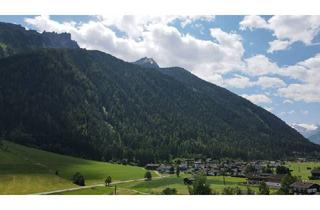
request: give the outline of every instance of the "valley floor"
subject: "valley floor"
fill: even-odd
[[[103,162],[86,160],[39,150],[4,141],[4,146],[5,150],[0,150],[0,194],[43,194],[66,195],[144,195],[161,194],[165,188],[175,188],[178,194],[189,195],[187,186],[183,184],[183,179],[192,175],[182,173],[179,178],[174,175],[167,175],[163,176],[156,172],[152,172],[152,181],[145,181],[143,177],[146,171],[144,168],[134,166],[114,164]],[[225,179],[221,176],[208,176],[207,179],[213,191],[220,194],[225,187],[238,187],[243,190],[247,189],[246,182],[246,178],[230,177],[226,175]],[[287,162],[286,165],[293,170],[292,174],[296,176],[300,176],[302,180],[307,180],[310,175],[310,169],[316,167],[320,167],[320,162]],[[73,184],[71,178],[77,171],[84,175],[87,185],[83,187]],[[107,176],[112,176],[112,183],[110,187],[105,186],[104,181]],[[258,186],[250,186],[251,189],[257,192]],[[312,181],[320,184],[320,180],[314,180]]]

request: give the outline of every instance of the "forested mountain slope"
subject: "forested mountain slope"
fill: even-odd
[[[311,143],[289,126],[270,113],[240,97],[224,89],[203,81],[186,72],[179,76],[181,69],[167,69],[162,71],[145,68],[123,61],[102,52],[79,49],[44,49],[11,56],[0,60],[0,126],[1,136],[25,144],[35,145],[48,150],[80,156],[105,160],[126,158],[144,163],[176,157],[189,157],[194,156],[220,158],[225,157],[249,159],[263,158],[268,159],[289,157],[295,154],[312,154],[319,151],[319,147]],[[165,75],[163,71],[169,71]]]

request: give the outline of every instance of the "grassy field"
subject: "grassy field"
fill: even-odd
[[[7,146],[8,150],[0,150],[0,194],[29,194],[78,187],[72,183],[71,178],[74,173],[79,172],[85,176],[86,181],[86,185],[90,185],[104,182],[104,180],[107,176],[111,176],[114,181],[134,180],[143,178],[144,174],[146,170],[140,167],[122,165],[96,161],[86,160],[39,150],[4,141],[5,146]],[[161,194],[164,189],[168,187],[177,189],[178,194],[188,194],[188,189],[183,182],[183,178],[191,176],[186,174],[181,174],[180,178],[174,175],[160,179],[155,179],[151,181],[133,181],[117,184],[117,194],[125,195],[144,194]],[[207,178],[211,188],[216,192],[221,193],[224,187],[239,187],[244,190],[248,187],[242,184],[247,180],[245,178],[229,177],[225,177],[225,184],[222,176],[212,176]],[[296,176],[300,176],[303,180],[307,180],[310,175],[310,168],[320,167],[320,162],[305,162],[301,163],[295,162],[287,162],[287,166],[294,171],[291,173]],[[114,194],[114,187],[92,187],[90,188],[64,192],[56,194],[73,195],[109,195]],[[250,186],[251,190],[258,191],[257,186]],[[152,172],[152,177],[159,177],[156,173]],[[320,180],[313,180],[313,182],[320,183]]]
[[[88,185],[99,183],[103,183],[105,178],[108,176],[112,177],[113,181],[121,180],[142,179],[146,170],[140,167],[120,165],[82,159],[53,153],[27,147],[5,141],[4,144],[9,147],[7,151],[0,150],[0,194],[25,194],[41,192],[74,187],[76,186],[71,182],[71,178],[74,173],[79,172],[85,176],[87,186]],[[153,173],[153,177],[157,177],[157,174]],[[58,175],[55,175],[56,171],[58,171]]]
[[[136,181],[127,183],[117,184],[117,194],[127,195],[130,194],[161,194],[164,189],[168,187],[171,188],[175,188],[179,194],[183,195],[187,195],[189,194],[187,186],[183,182],[183,178],[191,176],[182,174],[180,177],[172,176],[154,180],[150,181]],[[237,186],[245,190],[246,186],[240,184],[246,181],[246,178],[229,177],[225,177],[225,185],[224,185],[222,176],[216,176],[214,177],[208,177],[208,182],[213,190],[219,193],[221,193],[224,187],[235,187]],[[104,187],[97,187],[90,189],[83,189],[74,191],[59,193],[66,195],[89,194],[93,194],[100,195],[110,194],[110,188]],[[257,187],[252,187],[250,188],[257,191]]]
[[[287,162],[286,165],[292,170],[292,175],[296,176],[300,176],[302,179],[303,180],[308,180],[308,177],[311,176],[311,172],[312,169],[316,167],[320,167],[320,162]],[[320,180],[312,180],[312,182],[315,182],[320,184]],[[307,168],[311,168],[311,170],[310,169]]]

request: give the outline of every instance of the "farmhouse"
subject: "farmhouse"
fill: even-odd
[[[147,164],[145,167],[145,169],[150,170],[157,170],[159,168],[160,164],[156,164],[150,163],[151,164]]]
[[[320,185],[316,184],[317,183],[305,182],[299,182],[299,181],[290,185],[290,186],[292,189],[292,193],[298,195],[312,195],[320,193]]]
[[[248,177],[247,179],[247,183],[250,184],[259,184],[263,182],[265,182],[267,186],[274,188],[280,188],[281,186],[281,179],[282,179],[284,175],[278,175],[266,173],[262,173],[258,175],[253,175]]]
[[[311,171],[312,177],[314,179],[320,179],[320,169],[314,169]]]
[[[173,174],[174,172],[174,167],[171,165],[169,165],[161,164],[157,169],[158,172],[163,173]]]
[[[281,186],[281,179],[285,176],[281,174],[276,174],[278,175],[271,175],[266,177],[265,180],[266,185],[273,188],[280,188]]]

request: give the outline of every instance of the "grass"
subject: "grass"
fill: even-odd
[[[111,176],[114,181],[142,179],[146,170],[140,167],[122,165],[96,161],[86,160],[44,151],[4,141],[4,145],[8,147],[8,151],[0,150],[0,194],[26,194],[50,191],[69,188],[76,187],[71,180],[72,175],[77,172],[82,173],[85,177],[87,185],[102,183],[107,176]],[[177,189],[178,194],[188,194],[188,189],[183,182],[183,178],[191,176],[183,173],[178,178],[174,175],[160,179],[154,179],[151,181],[133,181],[125,183],[117,184],[117,194],[125,195],[146,194],[161,194],[164,189],[168,187]],[[225,177],[225,184],[222,176],[211,176],[207,178],[210,187],[216,192],[221,193],[225,187],[240,187],[242,190],[248,188],[243,184],[246,180],[245,178],[229,177]],[[287,166],[294,171],[291,173],[296,176],[300,176],[303,180],[307,180],[311,173],[308,168],[320,167],[320,162],[305,162],[301,163],[295,162],[288,162]],[[114,194],[114,187],[92,187],[56,194],[63,195],[109,195]],[[251,189],[258,191],[257,186],[250,186]],[[152,177],[158,177],[156,173],[152,172]],[[313,180],[313,182],[320,183],[320,180]],[[58,175],[55,175],[56,171],[58,171]]]
[[[171,188],[175,188],[179,194],[185,195],[189,194],[187,186],[185,186],[182,179],[190,175],[183,175],[180,177],[172,176],[161,179],[154,180],[150,181],[139,181],[127,183],[120,184],[119,186],[131,189],[133,189],[139,192],[150,194],[161,194],[161,193],[164,189],[168,187]],[[223,189],[224,188],[228,186],[231,187],[235,187],[237,186],[243,189],[246,189],[246,186],[241,185],[242,183],[246,181],[246,179],[244,178],[230,177],[225,177],[225,184],[227,185],[224,185],[222,176],[213,176],[211,177],[207,177],[208,183],[209,183],[211,188],[215,191],[221,193]],[[250,187],[255,190],[256,187]]]
[[[286,165],[292,170],[292,175],[301,177],[303,181],[304,180],[309,180],[309,178],[307,177],[311,176],[311,172],[312,169],[316,167],[320,167],[320,162],[287,162]],[[320,184],[320,180],[311,180],[312,182],[316,182],[316,183]],[[310,169],[307,168],[311,168],[311,170]]]
[[[70,181],[74,173],[79,172],[85,176],[87,186],[88,185],[98,183],[103,183],[105,178],[108,176],[112,177],[113,181],[137,179],[143,178],[144,174],[147,171],[143,168],[134,166],[128,166],[88,160],[57,154],[27,147],[9,142],[4,140],[4,145],[8,147],[7,151],[0,150],[0,194],[24,194],[41,192],[67,188],[74,187],[76,186]],[[153,177],[159,176],[153,172]],[[55,175],[56,171],[58,171],[58,175]]]
[[[114,187],[107,187],[97,186],[99,187],[95,187],[84,189],[82,189],[78,190],[52,194],[53,195],[114,195],[114,191],[115,193]],[[120,195],[137,195],[141,194],[141,193],[131,189],[121,188],[117,187],[117,194]]]

